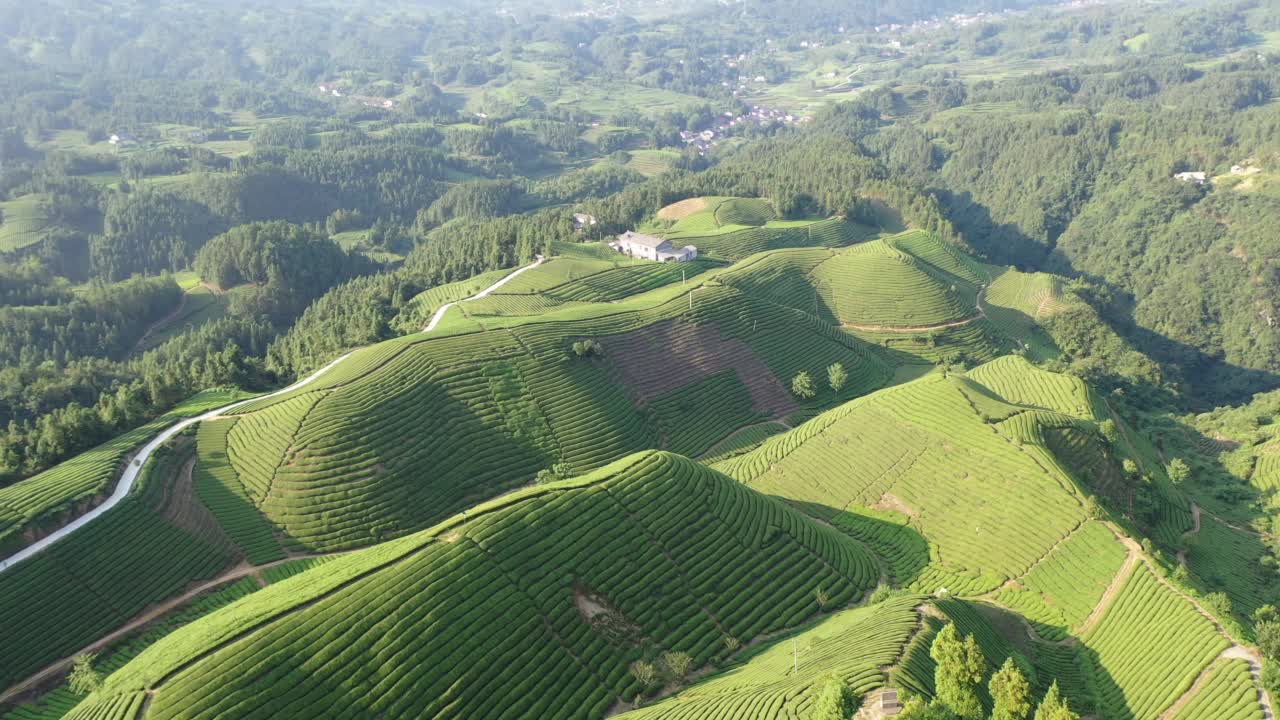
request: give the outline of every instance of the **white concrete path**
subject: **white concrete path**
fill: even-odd
[[[500,279],[496,282],[475,295],[457,301],[444,304],[435,311],[428,324],[423,328],[422,332],[430,332],[437,326],[446,312],[459,302],[465,302],[482,298],[495,291],[519,275],[540,265],[544,260],[543,256],[537,255],[534,263],[520,268]]]
[[[10,556],[0,560],[0,573],[35,555],[94,520],[114,507],[127,497],[142,468],[157,448],[184,429],[198,422],[219,417],[225,413],[248,403],[281,395],[306,386],[349,357],[351,353],[347,353],[294,384],[268,394],[230,404],[181,421],[165,429],[143,446],[123,472],[113,492],[105,501],[61,528]],[[514,271],[478,293],[459,302],[482,298],[501,287],[518,275],[541,264],[545,258],[539,255],[535,262]],[[448,303],[437,310],[423,332],[429,332],[435,328],[443,315],[454,303]]]

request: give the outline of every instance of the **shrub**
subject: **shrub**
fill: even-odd
[[[573,343],[572,348],[573,352],[576,357],[583,358],[603,354],[603,348],[598,342],[592,339],[584,339]]]
[[[572,466],[567,463],[554,463],[550,468],[545,468],[537,472],[535,476],[535,484],[543,484],[572,477],[573,473]]]
[[[852,694],[847,685],[838,677],[831,675],[822,686],[812,711],[809,715],[810,720],[844,720],[848,718],[853,709]]]
[[[692,666],[693,661],[691,656],[686,653],[672,651],[674,652],[664,652],[661,657],[661,661],[667,672],[668,676],[675,680],[682,680],[688,673]]]
[[[1180,485],[1190,478],[1191,470],[1188,464],[1181,458],[1174,458],[1168,465],[1166,469],[1169,478],[1175,485]]]
[[[97,656],[94,652],[75,656],[73,660],[73,667],[68,679],[68,683],[72,692],[78,695],[86,695],[96,690],[101,685],[101,675],[92,667]]]
[[[658,678],[658,673],[656,667],[651,663],[644,661],[635,661],[631,667],[631,673],[640,684],[646,689],[653,687],[657,682]]]
[[[1106,419],[1099,424],[1099,430],[1107,441],[1114,444],[1118,440],[1119,436],[1116,424],[1113,419]]]

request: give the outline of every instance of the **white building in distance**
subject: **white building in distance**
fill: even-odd
[[[659,262],[685,262],[697,258],[697,250],[695,246],[689,245],[678,249],[674,248],[670,241],[632,231],[628,231],[618,236],[610,246],[619,252],[634,257],[638,257]]]

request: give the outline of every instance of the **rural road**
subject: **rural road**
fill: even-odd
[[[520,268],[498,280],[498,281],[476,294],[458,301],[447,303],[438,308],[432,316],[428,324],[423,328],[422,332],[429,332],[434,329],[448,310],[459,302],[465,302],[482,298],[495,291],[519,275],[540,265],[544,260],[543,256],[537,255],[534,263]]]
[[[233,403],[178,422],[162,431],[150,441],[146,443],[124,470],[111,495],[102,503],[54,532],[8,557],[0,560],[0,574],[37,554],[86,525],[119,504],[129,493],[141,470],[157,448],[184,429],[196,423],[218,417],[229,411],[254,401],[278,396],[306,386],[349,357],[347,352],[305,378],[291,385],[268,394]],[[535,262],[514,271],[478,293],[458,302],[482,298],[504,285],[518,275],[541,264],[545,259],[539,255]],[[437,310],[423,332],[429,332],[435,328],[443,315],[454,303],[448,303]]]

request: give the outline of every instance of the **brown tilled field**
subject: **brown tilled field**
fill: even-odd
[[[666,393],[727,369],[733,369],[749,390],[754,410],[766,413],[771,417],[781,417],[797,410],[798,405],[793,397],[746,344],[738,340],[724,338],[714,326],[697,326],[678,319],[656,324],[635,332],[601,338],[607,355],[618,369],[622,380],[642,403],[647,403]]]
[[[673,203],[664,207],[657,212],[657,218],[664,220],[678,220],[703,210],[709,206],[705,198],[691,198]]]

